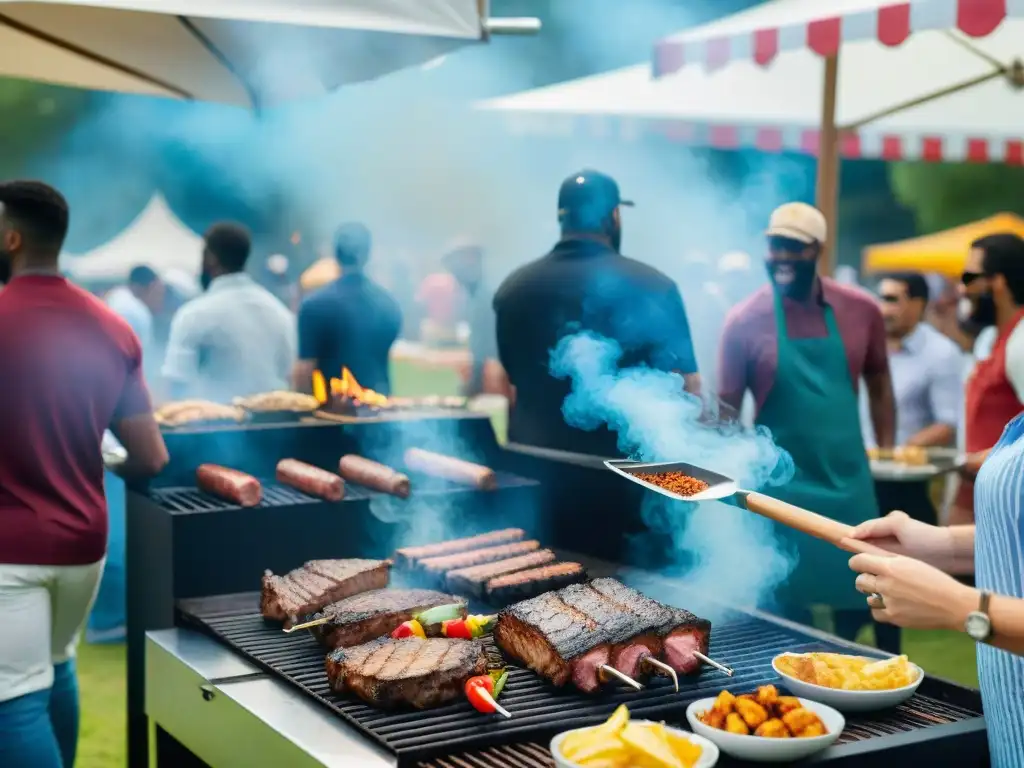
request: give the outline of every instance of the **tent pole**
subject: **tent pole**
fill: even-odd
[[[832,275],[836,259],[838,227],[837,209],[839,177],[838,134],[836,123],[836,107],[838,64],[838,54],[824,58],[824,80],[816,186],[816,205],[824,215],[828,226],[828,240],[819,263],[819,272],[827,277]]]

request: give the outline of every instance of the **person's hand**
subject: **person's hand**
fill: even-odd
[[[867,603],[875,620],[905,628],[962,630],[968,614],[979,604],[976,590],[966,586],[939,570],[923,562],[907,557],[893,557],[859,554],[850,559],[850,567],[860,574],[856,579],[856,589],[868,596]]]
[[[849,538],[868,542],[895,554],[914,558],[946,571],[953,571],[954,545],[950,529],[930,525],[914,520],[901,511],[895,511],[884,517],[871,520],[857,526],[850,534]]]

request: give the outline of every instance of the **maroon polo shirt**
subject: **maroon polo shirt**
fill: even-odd
[[[858,288],[844,285],[823,277],[819,299],[810,303],[782,299],[790,339],[824,338],[828,333],[822,301],[831,306],[846,353],[852,383],[856,391],[862,376],[870,376],[888,371],[888,359],[885,330],[881,312],[873,296]],[[719,353],[719,393],[724,402],[739,410],[746,389],[751,390],[759,414],[773,386],[778,364],[778,340],[774,311],[773,288],[766,285],[731,311],[726,320]]]
[[[13,279],[0,293],[0,564],[83,565],[99,561],[106,552],[108,522],[104,490],[104,467],[101,448],[103,432],[114,421],[149,411],[151,406],[141,367],[142,357],[140,343],[129,325],[96,298],[57,276],[24,276]]]

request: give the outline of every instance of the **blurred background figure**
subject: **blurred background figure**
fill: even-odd
[[[205,234],[200,284],[206,293],[181,307],[172,319],[163,371],[174,399],[199,398],[228,403],[235,397],[287,388],[296,356],[295,316],[271,293],[245,273],[251,250],[251,238],[248,230],[237,224],[223,222],[212,225]]]
[[[460,343],[459,326],[466,316],[467,298],[455,276],[450,271],[436,271],[427,275],[421,282],[415,294],[415,301],[421,311],[420,338],[425,344],[436,346],[452,346]]]
[[[967,524],[974,522],[974,473],[1001,436],[1007,424],[1024,410],[1024,306],[1024,240],[1013,233],[987,235],[973,243],[966,261],[961,282],[962,318],[968,329],[979,331],[974,352],[975,364],[967,382],[965,397],[964,443],[968,456],[968,476],[963,479],[950,512],[950,525]]]
[[[341,271],[341,276],[303,299],[298,312],[298,360],[292,374],[292,384],[297,391],[311,392],[313,371],[319,370],[328,378],[340,376],[343,367],[347,367],[362,386],[386,395],[391,393],[389,353],[402,327],[402,312],[394,297],[365,273],[371,255],[372,241],[369,230],[362,223],[348,223],[340,227],[335,237],[335,256]]]
[[[463,240],[449,246],[441,264],[457,280],[465,295],[466,306],[465,319],[469,333],[470,362],[468,368],[462,372],[465,395],[472,396],[483,394],[506,394],[500,391],[500,373],[495,380],[495,364],[498,355],[495,334],[496,319],[493,307],[493,292],[484,281],[483,247],[473,241]]]
[[[163,293],[163,285],[155,271],[147,265],[139,265],[130,270],[127,285],[114,287],[106,296],[106,304],[130,325],[142,345],[144,357],[144,362],[148,362],[145,356],[152,353],[153,340],[154,312],[159,310],[162,305]]]
[[[290,274],[290,263],[288,257],[282,254],[275,254],[267,257],[263,271],[263,284],[293,312],[298,310],[300,296],[298,286]]]

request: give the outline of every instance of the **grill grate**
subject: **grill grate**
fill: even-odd
[[[547,749],[536,742],[564,730],[603,722],[619,703],[627,703],[635,716],[682,721],[687,703],[717,693],[723,686],[741,692],[777,680],[770,660],[780,652],[810,650],[827,646],[806,644],[809,638],[764,620],[739,613],[714,627],[710,655],[736,669],[733,679],[706,668],[699,676],[685,681],[683,690],[676,695],[667,679],[657,678],[641,693],[615,687],[596,698],[567,689],[557,690],[527,670],[512,667],[501,703],[514,715],[509,721],[482,716],[462,701],[427,712],[377,710],[353,698],[335,696],[329,689],[324,668],[324,653],[310,634],[287,635],[252,611],[253,595],[202,599],[179,607],[185,620],[196,623],[262,667],[297,686],[395,754],[404,766],[467,750],[526,742],[525,746],[491,749],[423,764],[438,768],[475,768],[479,766],[551,766],[540,759]],[[860,741],[973,718],[979,713],[919,695],[905,705],[880,717],[851,717],[841,741]]]
[[[216,512],[241,508],[237,504],[204,492],[194,487],[169,487],[150,490],[150,497],[161,506],[170,511],[182,514]],[[270,482],[263,482],[263,498],[258,506],[263,508],[318,503],[323,500],[290,487]],[[413,478],[413,499],[425,495],[448,494],[464,492],[476,492],[475,488],[432,477],[418,475]],[[346,482],[344,501],[359,500],[369,500],[378,498],[391,499],[388,495],[351,483]],[[497,490],[537,485],[536,481],[508,473],[497,473]]]

